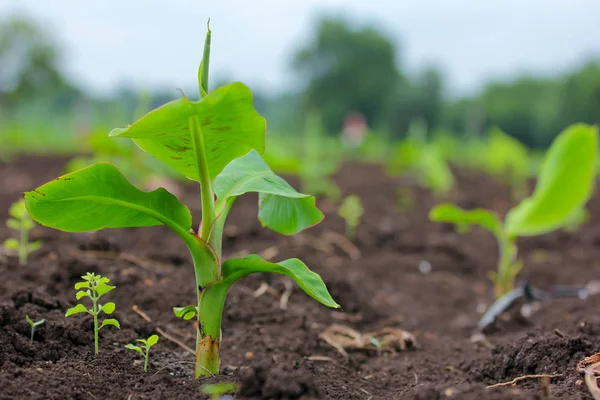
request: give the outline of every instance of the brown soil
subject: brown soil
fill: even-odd
[[[438,200],[422,190],[412,188],[416,208],[409,212],[398,207],[397,188],[409,186],[409,181],[386,177],[377,166],[346,165],[335,179],[345,194],[355,193],[361,196],[367,211],[355,242],[362,255],[354,260],[340,248],[319,245],[319,237],[344,230],[343,222],[325,200],[319,203],[328,215],[323,223],[295,237],[285,237],[261,228],[256,218],[256,196],[248,196],[237,203],[230,217],[224,247],[225,256],[266,250],[279,259],[298,257],[323,276],[335,299],[344,307],[343,315],[321,306],[294,286],[285,310],[281,310],[279,294],[286,290],[287,277],[257,275],[241,281],[229,295],[223,322],[222,375],[197,382],[191,378],[193,357],[186,350],[163,336],[151,353],[149,373],[143,373],[137,353],[124,349],[124,345],[161,329],[191,347],[195,333],[193,323],[174,318],[171,307],[191,304],[195,297],[192,266],[185,246],[166,228],[110,230],[83,234],[68,234],[37,226],[32,237],[45,241],[42,249],[32,255],[29,264],[21,268],[13,258],[0,259],[0,399],[202,399],[201,384],[234,381],[242,384],[237,399],[592,399],[574,366],[583,358],[600,350],[600,298],[552,300],[535,305],[533,314],[527,319],[514,312],[502,317],[490,330],[485,343],[470,340],[482,310],[491,303],[492,286],[486,275],[496,264],[496,245],[491,235],[477,229],[461,237],[449,226],[428,222],[426,213]],[[543,289],[555,284],[584,284],[600,277],[600,196],[590,202],[592,221],[573,234],[560,232],[520,241],[520,255],[526,264],[522,277]],[[121,321],[121,330],[107,328],[101,332],[101,354],[94,356],[92,322],[82,316],[64,318],[64,311],[75,303],[73,285],[88,270],[108,276],[118,288],[106,296],[117,304],[116,318]],[[346,325],[364,333],[387,327],[401,328],[416,336],[416,348],[391,353],[368,350],[349,350],[346,358],[318,335],[333,323]],[[23,156],[8,164],[0,164],[0,220],[6,219],[8,206],[22,193],[59,175],[65,159]],[[510,205],[509,190],[488,177],[459,170],[457,188],[451,199],[464,207],[490,207],[504,213]],[[485,389],[490,385],[530,374],[561,374],[545,386],[540,379],[524,380],[515,386]],[[46,319],[31,344],[25,315]],[[197,204],[196,190],[190,186],[181,197],[186,204]],[[258,297],[252,294],[268,278],[274,290]],[[423,274],[417,266],[424,260],[431,264],[431,273]],[[150,323],[131,309],[135,305],[150,317]],[[1,240],[12,234],[4,225],[0,230]]]

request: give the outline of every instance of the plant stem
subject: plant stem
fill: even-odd
[[[219,373],[220,363],[220,353],[219,349],[221,338],[221,323],[224,304],[228,286],[219,283],[215,283],[208,286],[204,289],[200,297],[199,305],[198,322],[199,328],[196,351],[195,379],[201,376],[210,376]]]
[[[30,342],[33,342],[34,336],[34,332],[35,326],[31,326],[31,335]]]
[[[496,298],[499,298],[514,288],[514,283],[516,276],[521,269],[520,265],[516,262],[517,249],[515,243],[515,239],[503,234],[499,241],[500,258],[498,266],[498,270],[494,280],[495,286],[495,294]]]
[[[149,353],[149,348],[146,348],[145,356],[144,371],[145,372],[147,372],[148,365]]]
[[[25,223],[22,219],[20,222],[20,231],[19,254],[19,263],[21,266],[26,265],[28,256],[28,231]],[[25,212],[22,218],[26,218]]]
[[[98,324],[98,320],[97,299],[98,301],[96,289],[97,283],[94,281],[91,282],[91,287],[93,306],[94,329],[95,354],[99,354],[99,345]]]

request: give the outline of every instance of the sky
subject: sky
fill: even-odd
[[[56,37],[63,48],[63,62],[71,81],[97,94],[108,94],[123,82],[135,87],[170,89],[195,87],[198,62],[201,57],[207,18],[211,19],[213,37],[211,57],[211,76],[242,81],[257,89],[272,93],[282,92],[298,84],[289,64],[295,50],[313,38],[315,17],[327,12],[347,16],[358,24],[373,23],[401,47],[399,63],[414,72],[424,65],[439,64],[448,79],[450,94],[461,95],[476,92],[486,80],[505,80],[523,73],[558,74],[576,66],[593,56],[600,57],[600,0],[252,0],[113,0],[91,1],[69,0],[0,0],[0,17],[16,14],[30,16],[41,23]]]

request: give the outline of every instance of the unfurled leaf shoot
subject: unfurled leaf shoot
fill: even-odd
[[[114,302],[109,302],[100,305],[99,300],[103,295],[115,289],[115,286],[109,285],[110,279],[92,273],[87,273],[81,282],[76,283],[74,287],[78,291],[76,294],[76,299],[79,300],[87,298],[91,301],[92,305],[89,309],[81,303],[67,310],[65,317],[69,317],[76,314],[85,313],[92,315],[94,326],[94,335],[95,353],[98,354],[99,350],[99,331],[106,326],[113,326],[120,329],[120,325],[118,321],[112,318],[104,319],[99,327],[99,317],[102,313],[106,315],[110,315],[114,313],[116,307]]]

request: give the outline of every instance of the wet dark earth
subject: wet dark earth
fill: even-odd
[[[520,302],[486,329],[486,337],[473,337],[479,319],[492,300],[492,286],[487,274],[495,267],[497,251],[493,236],[477,229],[461,236],[450,226],[427,221],[428,210],[439,201],[406,179],[386,176],[379,166],[348,164],[334,177],[344,194],[359,194],[367,211],[353,244],[344,239],[344,223],[325,199],[318,202],[327,216],[322,224],[289,238],[261,228],[256,216],[256,195],[241,199],[230,215],[224,243],[224,257],[256,253],[275,260],[298,257],[321,275],[344,312],[328,310],[308,297],[286,277],[255,275],[238,283],[228,297],[223,322],[222,375],[197,381],[192,379],[193,357],[188,348],[194,346],[194,322],[175,319],[171,307],[192,304],[195,298],[191,259],[177,236],[164,227],[68,234],[37,226],[31,236],[45,242],[24,267],[12,257],[0,257],[0,399],[202,399],[201,385],[218,382],[239,382],[238,399],[592,399],[575,365],[600,349],[600,297],[554,299],[541,302]],[[600,279],[600,195],[589,203],[591,220],[574,233],[561,231],[519,242],[520,256],[526,264],[521,277],[542,290],[557,285],[584,285]],[[116,303],[121,329],[107,327],[100,332],[100,355],[94,355],[92,322],[84,316],[64,317],[65,310],[75,304],[74,285],[86,271],[108,276],[117,289],[105,296]],[[0,165],[0,219],[7,219],[9,205],[23,193],[59,175],[66,159],[46,157],[22,157]],[[457,171],[457,186],[449,199],[464,207],[483,207],[505,212],[511,205],[510,190],[487,176],[468,171]],[[138,354],[124,348],[125,344],[157,333],[162,337],[152,350],[147,374]],[[181,199],[199,216],[197,189],[179,186]],[[36,320],[44,318],[47,322],[37,328],[32,342],[25,314]],[[519,380],[516,384],[486,387],[528,375],[547,375]],[[1,226],[1,241],[14,233]]]

